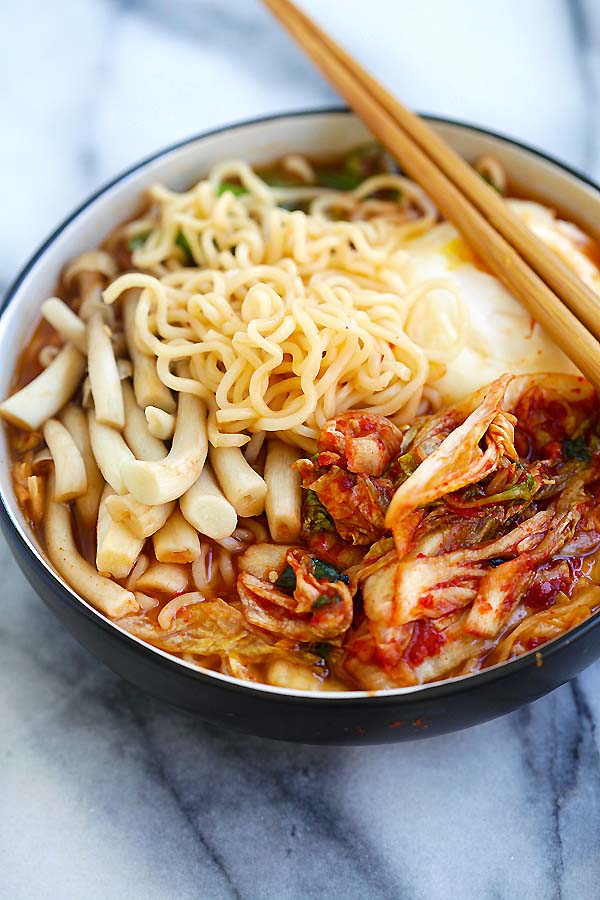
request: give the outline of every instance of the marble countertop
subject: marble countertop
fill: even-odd
[[[506,900],[596,900],[600,895],[600,763],[599,759],[600,663],[546,698],[507,717],[463,733],[396,747],[318,748],[277,744],[222,731],[147,698],[105,669],[64,632],[27,585],[0,538],[1,603],[0,644],[0,896],[12,900],[302,900],[334,896],[348,900]],[[0,219],[0,286],[3,290],[39,241],[85,195],[138,158],[191,133],[244,117],[334,103],[335,95],[254,0],[29,0],[0,8],[3,210]],[[304,5],[382,79],[414,107],[490,126],[538,146],[599,177],[600,7],[591,0],[505,0],[500,5],[473,1],[344,0],[317,0]]]

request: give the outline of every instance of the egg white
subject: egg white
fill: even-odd
[[[425,286],[429,280],[442,278],[450,282],[460,297],[463,318],[462,347],[446,365],[432,364],[429,384],[438,391],[443,403],[454,403],[506,372],[517,374],[547,372],[576,373],[577,369],[532,318],[529,313],[498,279],[481,268],[456,229],[447,222],[437,225],[425,235],[410,242],[406,278],[409,290]],[[556,218],[552,211],[538,204],[510,201],[518,215],[576,271],[594,288],[600,287],[600,272],[581,250],[581,232],[573,226]],[[421,330],[431,328],[427,341],[428,346],[450,344],[457,338],[449,332],[456,327],[445,313],[444,304],[448,303],[449,291],[433,290],[420,301],[428,304],[426,313],[421,315]]]

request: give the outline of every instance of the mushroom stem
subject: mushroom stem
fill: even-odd
[[[85,358],[72,343],[67,343],[48,367],[27,385],[0,404],[0,415],[13,424],[30,431],[37,430],[46,420],[54,416],[70,399],[75,392],[85,372],[86,362]]]
[[[222,539],[231,535],[237,526],[237,514],[235,509],[226,498],[218,485],[210,466],[206,464],[197,480],[180,499],[180,507],[185,519],[201,533],[216,540]]]
[[[190,394],[180,393],[179,399],[176,425],[171,449],[167,457],[160,461],[143,461],[134,459],[124,462],[121,471],[124,484],[138,501],[151,505],[165,503],[179,498],[198,478],[203,468],[207,453],[206,408],[200,399]]]
[[[156,365],[156,358],[139,348],[136,341],[135,317],[137,305],[140,293],[139,289],[131,289],[124,294],[123,301],[123,319],[127,346],[133,365],[133,382],[136,399],[140,407],[155,406],[169,413],[176,413],[176,403],[170,390],[159,378]]]
[[[54,461],[55,479],[54,477],[55,490],[53,499],[57,502],[67,502],[84,494],[87,489],[87,476],[84,461],[78,448],[70,433],[65,426],[55,419],[49,419],[44,426],[43,432],[45,441]]]
[[[97,421],[101,424],[110,426],[121,430],[125,424],[124,404],[119,371],[113,348],[110,332],[100,311],[92,313],[87,328],[88,370]]]
[[[49,559],[61,576],[80,594],[94,606],[109,616],[117,618],[138,610],[139,606],[132,592],[128,591],[112,580],[101,575],[80,554],[74,542],[70,513],[68,507],[53,500],[54,487],[53,483],[54,479],[50,477],[47,500],[47,510],[45,518],[45,534]]]

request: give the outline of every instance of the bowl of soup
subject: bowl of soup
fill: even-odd
[[[592,387],[437,210],[426,190],[406,177],[351,112],[342,109],[289,114],[235,125],[186,140],[134,166],[83,204],[36,253],[7,293],[0,319],[1,522],[15,558],[41,598],[86,647],[113,670],[159,698],[248,733],[298,741],[375,743],[444,733],[501,715],[556,688],[598,657],[596,629],[600,607],[600,408]],[[595,227],[600,203],[597,187],[552,159],[501,136],[437,118],[432,126],[499,191],[522,221],[593,289],[600,291]]]

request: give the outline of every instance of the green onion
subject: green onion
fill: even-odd
[[[339,596],[336,594],[330,596],[323,594],[316,599],[312,605],[312,610],[331,605],[333,603],[339,602]]]
[[[419,466],[422,460],[418,449],[414,449],[399,457],[398,461],[405,475],[410,476]]]
[[[149,236],[150,232],[145,232],[132,236],[128,241],[128,247],[132,252],[144,245],[146,241]]]
[[[409,427],[407,431],[404,433],[400,450],[402,454],[406,453],[416,436],[419,430],[418,426],[413,424],[413,425]]]
[[[526,483],[529,489],[533,492],[536,486],[534,478],[521,461],[518,460],[514,462],[514,466],[525,474]]]
[[[528,476],[527,480],[518,484],[513,485],[503,491],[496,494],[482,498],[478,501],[477,505],[489,505],[518,499],[529,500],[532,498],[535,481],[532,476]],[[531,480],[532,484],[529,483]]]
[[[510,485],[502,491],[492,495],[480,497],[474,500],[472,505],[480,507],[510,501],[519,500],[523,500],[527,501],[531,500],[538,489],[539,485],[535,478],[528,472],[524,468],[521,463],[515,463],[515,467],[523,469],[525,476],[525,480]]]
[[[357,175],[349,172],[337,170],[319,169],[317,172],[317,178],[319,185],[333,189],[343,191],[349,191],[354,189],[360,185],[362,179]]]
[[[591,454],[584,438],[579,436],[578,438],[570,440],[565,440],[563,443],[563,447],[565,458],[589,462],[591,459]]]
[[[348,173],[356,176],[363,180],[371,174],[373,169],[373,163],[377,164],[375,168],[379,171],[381,160],[381,148],[376,142],[368,142],[356,148],[348,153],[344,161],[344,168]]]
[[[236,183],[230,182],[225,181],[220,184],[217,190],[217,195],[220,196],[226,192],[230,192],[237,196],[240,196],[248,193],[246,189],[241,185]]]
[[[185,264],[190,266],[194,264],[194,259],[190,245],[186,237],[182,231],[178,231],[175,241],[175,244],[182,250],[185,255]]]
[[[295,590],[296,586],[296,577],[294,571],[288,563],[285,567],[274,585],[284,590]]]
[[[304,502],[304,528],[311,533],[326,532],[330,532],[335,530],[334,523],[321,503],[315,491],[307,490]]]
[[[312,557],[313,573],[314,577],[321,581],[336,582],[340,581],[346,584],[350,584],[350,580],[348,576],[343,574],[335,567],[317,558]]]

